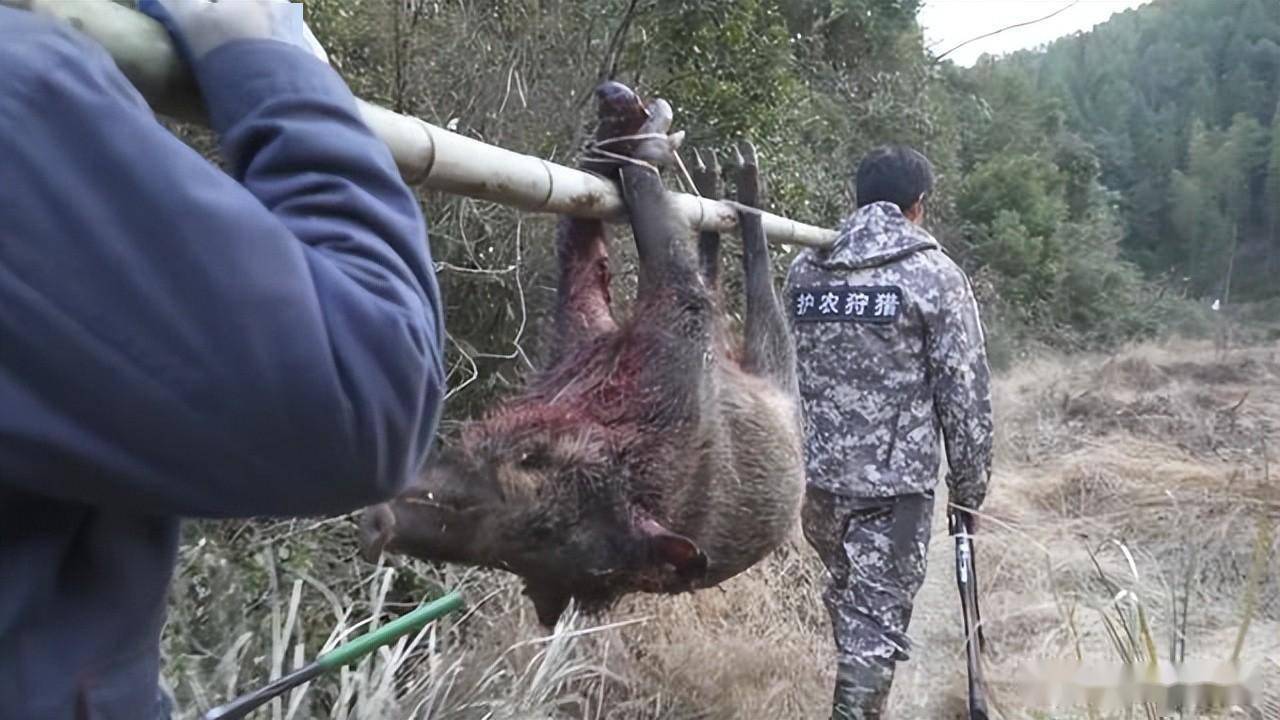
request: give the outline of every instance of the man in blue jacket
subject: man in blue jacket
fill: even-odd
[[[331,68],[307,51],[302,22],[269,0],[166,0],[150,10],[164,19],[195,71],[230,177],[168,134],[102,49],[66,26],[25,12],[0,8],[0,540],[0,719],[9,720],[92,718],[143,720],[167,717],[170,703],[159,689],[159,639],[181,517],[334,514],[390,498],[421,467],[435,431],[444,386],[442,309],[417,199],[402,182],[387,148],[361,123],[352,94]]]

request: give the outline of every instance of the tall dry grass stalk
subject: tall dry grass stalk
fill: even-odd
[[[1207,659],[1263,669],[1262,718],[1280,717],[1280,580],[1276,572],[1276,540],[1269,530],[1280,517],[1280,490],[1272,486],[1263,444],[1280,430],[1280,364],[1276,347],[1241,348],[1219,361],[1210,344],[1142,347],[1111,358],[1044,359],[1015,368],[997,383],[997,472],[977,541],[989,679],[1000,717],[1048,719],[1125,717],[1080,707],[1049,711],[1026,703],[1027,667],[1048,658],[1133,662],[1143,667]],[[822,568],[799,536],[756,568],[718,588],[680,597],[629,597],[603,617],[585,618],[571,612],[553,634],[539,629],[516,581],[500,574],[402,561],[375,568],[354,559],[354,535],[349,523],[201,524],[188,529],[166,638],[167,674],[183,706],[182,719],[297,666],[301,661],[446,589],[460,589],[469,598],[467,614],[446,618],[335,676],[320,678],[258,714],[258,718],[432,719],[735,720],[823,717],[829,707],[833,667],[829,625],[820,601]],[[888,717],[898,720],[961,718],[965,691],[964,642],[951,568],[952,545],[939,512],[930,551],[930,571],[912,617],[913,658],[899,667]],[[1150,719],[1156,707],[1129,710]]]

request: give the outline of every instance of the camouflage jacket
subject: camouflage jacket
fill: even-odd
[[[787,278],[785,299],[797,346],[799,378],[805,421],[808,484],[840,495],[878,497],[927,491],[935,488],[940,466],[939,432],[945,441],[952,501],[975,508],[984,498],[989,475],[992,435],[989,370],[977,306],[966,276],[927,232],[907,219],[895,204],[883,202],[866,205],[842,223],[837,241],[829,249],[806,249],[793,261]]]

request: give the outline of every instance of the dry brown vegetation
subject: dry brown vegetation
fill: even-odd
[[[1002,377],[997,386],[998,457],[977,549],[993,697],[1006,718],[1086,717],[1026,709],[1017,683],[1035,658],[1074,656],[1110,660],[1148,641],[1137,628],[1139,606],[1158,655],[1166,659],[1181,631],[1187,657],[1228,659],[1246,622],[1241,660],[1262,669],[1273,693],[1280,652],[1280,588],[1273,535],[1265,532],[1280,516],[1275,464],[1280,463],[1280,346],[1274,343],[1222,353],[1207,345],[1185,343],[1139,347],[1115,356],[1027,362]],[[718,588],[676,598],[632,597],[601,618],[572,617],[549,639],[539,630],[517,584],[505,576],[405,561],[377,570],[354,559],[354,540],[347,520],[319,523],[201,525],[190,528],[166,642],[169,675],[188,714],[263,682],[271,672],[316,654],[334,631],[373,615],[388,616],[446,587],[464,590],[471,609],[340,676],[328,678],[258,717],[729,719],[826,717],[833,671],[826,615],[820,603],[821,567],[799,537],[758,567]],[[935,521],[930,573],[913,618],[914,658],[900,668],[890,705],[893,719],[962,717],[965,669],[950,540],[940,511]],[[1274,698],[1262,717],[1280,717]]]

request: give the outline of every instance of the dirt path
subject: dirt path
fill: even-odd
[[[1116,357],[1033,363],[1001,379],[997,390],[998,456],[988,512],[993,516],[978,539],[984,615],[994,655],[990,678],[1010,717],[1043,717],[1024,710],[1012,683],[1024,675],[1018,665],[1039,656],[1059,656],[1074,649],[1073,629],[1087,658],[1118,661],[1117,645],[1107,636],[1102,616],[1118,619],[1123,610],[1143,606],[1159,656],[1168,655],[1173,638],[1172,598],[1188,593],[1186,656],[1221,660],[1230,657],[1243,617],[1251,573],[1259,587],[1242,658],[1257,663],[1280,660],[1280,603],[1274,533],[1261,574],[1252,573],[1260,526],[1280,519],[1280,347],[1260,347],[1218,356],[1207,346],[1142,347]],[[939,512],[930,553],[931,569],[911,629],[918,645],[914,661],[902,669],[892,700],[893,718],[961,718],[965,675],[952,562],[953,547]],[[1116,588],[1106,586],[1089,558],[1092,548],[1108,577],[1130,595],[1115,604]],[[1117,541],[1134,557],[1131,567]]]

